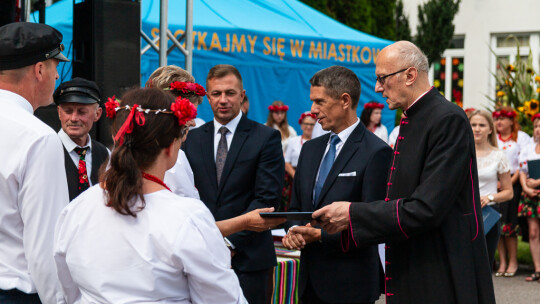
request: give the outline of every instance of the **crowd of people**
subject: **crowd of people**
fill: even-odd
[[[118,98],[104,97],[95,82],[78,77],[56,86],[58,62],[69,60],[63,55],[62,34],[47,25],[21,22],[0,26],[0,101],[4,105],[1,117],[0,207],[0,303],[266,303],[272,270],[277,264],[271,229],[282,224],[287,232],[281,241],[286,248],[301,250],[298,292],[301,303],[374,303],[383,293],[388,303],[495,303],[491,272],[498,247],[500,265],[494,276],[513,277],[517,270],[517,233],[527,230],[535,271],[527,280],[540,281],[540,206],[538,197],[540,184],[540,160],[540,114],[533,116],[533,139],[519,129],[514,109],[504,107],[491,113],[481,110],[466,111],[451,103],[429,84],[427,58],[419,48],[405,40],[384,47],[377,57],[375,91],[385,97],[389,108],[404,111],[399,124],[390,135],[381,121],[382,103],[366,102],[359,118],[357,114],[362,85],[353,71],[338,65],[319,70],[310,80],[311,107],[299,117],[287,117],[289,107],[282,101],[272,101],[265,125],[248,119],[249,103],[239,70],[225,63],[210,68],[203,88],[187,71],[173,65],[154,70],[143,88],[131,89]],[[108,148],[90,137],[90,130],[103,114],[112,121],[113,146]],[[31,113],[52,101],[56,104],[61,127],[58,134]],[[301,220],[260,216],[278,209],[294,212],[313,212],[312,217]],[[206,96],[215,117],[207,123],[197,118],[197,108]],[[489,209],[502,217],[492,228],[482,225],[482,212]],[[380,263],[378,245],[384,243],[385,265]],[[297,119],[302,133],[298,136],[293,126]],[[527,218],[527,229],[520,225],[519,218]]]

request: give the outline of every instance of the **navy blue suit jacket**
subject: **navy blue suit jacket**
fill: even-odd
[[[306,142],[302,147],[295,175],[291,203],[289,211],[313,211],[336,201],[367,202],[385,197],[386,182],[392,154],[391,148],[371,132],[360,122],[348,138],[337,157],[331,169],[315,205],[313,203],[313,191],[320,164],[329,141],[330,133]],[[321,300],[331,303],[370,302],[377,300],[382,290],[383,275],[376,245],[359,248],[352,246],[345,253],[342,247],[340,234],[328,234],[322,230],[322,241],[308,244],[302,251],[301,256],[299,280],[299,295],[303,294],[309,277],[314,291]],[[305,225],[306,222],[293,221],[286,224],[287,228],[293,225]]]
[[[184,146],[185,152],[194,173],[195,185],[199,192],[201,199],[211,211],[217,221],[228,219],[258,208],[271,207],[277,208],[281,198],[284,176],[284,161],[279,131],[248,119],[243,115],[234,133],[223,170],[219,188],[217,182],[216,169],[214,157],[214,125],[212,121],[190,131]],[[276,256],[272,237],[270,231],[259,232],[243,231],[227,237],[236,248],[237,252],[232,259],[233,268],[242,271],[256,271],[270,268],[276,265]]]

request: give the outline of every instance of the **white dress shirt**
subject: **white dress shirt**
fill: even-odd
[[[214,162],[217,154],[218,145],[221,138],[221,134],[219,133],[219,129],[223,126],[224,126],[230,131],[226,133],[227,147],[228,145],[228,152],[230,149],[231,143],[236,129],[240,120],[242,116],[242,111],[240,111],[238,115],[233,119],[225,125],[220,124],[214,117]]]
[[[58,133],[64,147],[70,156],[76,168],[78,168],[80,156],[74,149],[78,147],[83,148],[89,147],[87,151],[86,150],[85,158],[88,180],[91,187],[93,184],[91,180],[92,164],[92,145],[90,135],[88,134],[87,144],[82,147],[78,145],[65,133],[62,128]]]
[[[171,169],[167,170],[164,177],[164,181],[166,185],[170,188],[172,192],[180,196],[185,197],[189,197],[197,199],[200,199],[199,193],[194,184],[194,175],[192,169],[186,156],[184,150],[179,150],[177,160],[175,164]]]
[[[69,201],[61,140],[53,130],[33,115],[33,109],[29,102],[21,96],[7,90],[0,90],[0,103],[2,107],[0,114],[0,160],[0,289],[6,290],[17,289],[26,293],[38,293],[43,303],[59,303],[64,300],[59,286],[53,256],[54,225],[62,209]]]
[[[81,194],[63,210],[57,223],[54,251],[59,277],[68,303],[246,303],[235,272],[231,268],[230,252],[226,247],[222,237],[209,210],[201,201],[190,198],[180,197],[167,190],[163,190],[143,195],[147,206],[134,217],[120,214],[112,208],[106,206],[105,191],[97,184]],[[141,207],[141,200],[136,200],[134,208]]]
[[[357,121],[352,125],[348,127],[336,135],[340,138],[340,142],[336,144],[336,151],[334,161],[338,156],[341,150],[348,138],[349,137],[360,122],[360,120],[357,116]],[[319,176],[319,170],[321,165],[324,160],[324,157],[328,151],[330,147],[330,141],[333,135],[337,134],[333,132],[332,131],[326,147],[325,152],[322,159],[321,160],[317,174],[316,181],[318,180]],[[313,197],[315,197],[315,192],[316,188],[314,186],[313,191]]]

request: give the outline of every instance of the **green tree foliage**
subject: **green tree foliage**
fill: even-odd
[[[394,16],[396,4],[396,0],[370,0],[371,8],[371,15],[373,22],[371,31],[368,31],[368,33],[381,38],[392,40],[396,40],[396,30],[394,26],[395,22],[395,16]]]
[[[398,0],[396,4],[395,15],[395,20],[396,24],[395,29],[395,40],[406,40],[411,41],[412,37],[411,36],[411,32],[408,19],[408,16],[405,15],[403,9],[403,4],[402,0]]]
[[[350,27],[375,36],[388,39],[395,39],[394,18],[394,14],[395,0],[301,0],[301,1],[334,19]]]
[[[443,52],[449,45],[454,33],[454,27],[453,20],[459,9],[460,0],[430,0],[424,4],[418,6],[418,21],[416,41],[416,45],[426,53],[430,64],[439,60]]]

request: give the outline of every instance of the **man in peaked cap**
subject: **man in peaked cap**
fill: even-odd
[[[53,257],[54,229],[56,220],[62,209],[69,202],[64,163],[59,156],[62,152],[62,144],[56,133],[32,114],[35,109],[50,103],[58,74],[56,69],[59,61],[68,61],[62,53],[62,34],[48,25],[21,22],[8,24],[0,27],[0,118],[0,160],[0,237],[0,303],[63,303],[64,299],[59,284]]]
[[[101,97],[100,91],[95,82],[80,78],[75,78],[70,81],[62,83],[56,90],[53,95],[54,101],[57,105],[61,128],[58,134],[62,142],[64,149],[65,167],[70,201],[72,200],[89,187],[98,182],[98,171],[100,167],[107,159],[109,155],[109,151],[103,144],[91,139],[89,133],[94,123],[100,119],[102,112],[102,108],[100,107]]]

